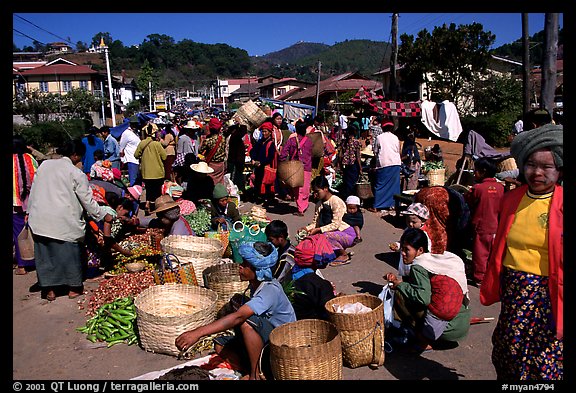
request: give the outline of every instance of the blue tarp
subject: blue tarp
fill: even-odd
[[[111,135],[117,139],[121,139],[120,138],[122,134],[129,126],[129,119],[125,118],[123,123],[114,127],[110,128]],[[158,117],[156,114],[150,113],[141,113],[143,112],[137,114],[137,117],[141,126],[148,122],[148,121]]]
[[[308,114],[315,116],[316,114],[316,107],[309,105],[290,102],[272,99],[263,97],[259,97],[259,100],[265,102],[269,102],[279,106],[283,106],[283,117],[292,119],[303,118]]]

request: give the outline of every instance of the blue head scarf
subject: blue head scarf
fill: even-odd
[[[255,242],[244,242],[239,246],[238,250],[241,257],[252,265],[255,269],[256,278],[260,281],[269,281],[273,279],[273,275],[271,269],[277,262],[278,252],[272,243],[267,243],[272,247],[272,251],[268,256],[264,256],[257,251],[254,247]]]

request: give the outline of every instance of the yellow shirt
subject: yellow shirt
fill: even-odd
[[[503,263],[504,266],[519,271],[548,277],[549,271],[548,242],[548,215],[552,194],[535,195],[528,192],[523,197],[517,209],[515,218],[507,237],[507,251]]]

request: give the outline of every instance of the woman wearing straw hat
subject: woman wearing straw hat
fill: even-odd
[[[144,227],[153,228],[159,228],[163,230],[163,236],[165,237],[171,235],[188,235],[193,236],[195,233],[186,220],[181,214],[180,205],[172,199],[170,195],[166,194],[156,198],[155,203],[156,209],[151,213],[155,213],[157,217],[150,220],[144,219],[140,220],[140,225]]]
[[[182,197],[193,202],[197,206],[205,200],[210,200],[212,197],[215,184],[212,178],[208,175],[215,171],[209,167],[207,163],[203,161],[200,161],[190,165],[191,172],[186,180],[187,185]]]

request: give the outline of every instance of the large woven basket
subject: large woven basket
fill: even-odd
[[[220,263],[224,250],[222,243],[219,239],[194,236],[174,235],[170,235],[161,240],[161,245],[162,249],[165,253],[174,254],[182,265],[190,263],[194,268],[195,275],[199,286],[205,286],[202,275],[205,268]]]
[[[216,306],[217,316],[224,315],[227,311],[227,305],[233,295],[237,293],[242,294],[248,286],[249,282],[247,281],[241,281],[239,275],[240,265],[236,263],[223,263],[207,267],[203,273],[203,280],[206,287],[214,291],[218,294],[218,299]]]
[[[271,333],[269,337],[270,347],[270,361],[273,377],[277,380],[342,380],[342,349],[340,335],[337,329],[331,322],[315,319],[304,319],[278,326]]]
[[[234,120],[241,124],[245,125],[252,130],[257,128],[264,122],[267,117],[266,113],[251,100],[249,100],[236,111],[232,118]]]
[[[444,186],[445,182],[445,169],[432,169],[428,171],[426,175],[428,180],[428,186]]]
[[[508,171],[512,170],[517,169],[517,165],[515,160],[512,156],[503,160],[498,163],[497,168],[498,172]]]
[[[137,321],[138,333],[141,345],[146,351],[176,356],[180,353],[175,344],[175,339],[182,333],[214,321],[216,313],[216,303],[218,299],[216,292],[202,287],[180,284],[169,283],[169,284],[150,286],[135,297],[134,302],[137,313]]]
[[[364,200],[367,199],[373,198],[374,196],[371,183],[367,182],[360,182],[356,183],[356,193],[359,198]]]
[[[291,188],[300,187],[304,186],[304,170],[303,166],[302,161],[298,160],[287,160],[278,162],[277,172],[279,180]]]
[[[343,361],[345,365],[352,368],[368,365],[376,367],[383,365],[385,356],[384,347],[384,326],[383,303],[378,297],[368,294],[354,294],[352,295],[345,295],[334,298],[325,303],[325,307],[329,316],[329,321],[335,325],[341,335]],[[372,311],[365,313],[345,313],[335,312],[334,305],[338,305],[343,306],[347,304],[353,304],[357,302],[362,303],[363,305],[372,309]]]

